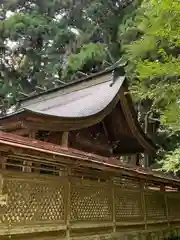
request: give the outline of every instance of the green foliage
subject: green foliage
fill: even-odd
[[[165,157],[160,163],[162,163],[162,170],[166,171],[167,172],[171,172],[176,173],[180,171],[180,148],[178,148],[173,151],[169,152]]]
[[[140,121],[144,127],[147,118],[149,122],[156,118],[156,131],[153,137],[161,147],[158,154],[158,159],[165,159],[163,169],[175,171],[180,168],[177,162],[179,151],[180,133],[180,123],[179,118],[180,114],[179,99],[180,86],[179,82],[180,70],[180,3],[175,0],[165,0],[161,1],[153,0],[126,0],[122,1],[106,0],[83,0],[71,1],[67,0],[27,1],[22,0],[8,1],[4,0],[1,5],[0,10],[1,19],[0,24],[0,108],[1,114],[6,114],[6,110],[22,97],[37,93],[64,83],[106,68],[113,64],[125,66],[126,75],[139,111]]]
[[[97,44],[89,43],[91,44],[86,44],[82,46],[79,53],[75,54],[72,54],[69,56],[67,66],[64,73],[65,77],[70,74],[71,76],[72,74],[72,73],[82,69],[83,68],[88,65],[89,70],[92,70],[93,67],[96,67],[103,62],[104,59],[106,59],[106,50],[105,52],[106,45],[104,44]]]
[[[49,0],[45,1],[39,0],[35,1],[31,0],[30,1],[18,0],[13,1],[3,0],[0,9],[0,14],[1,18],[0,25],[0,84],[1,88],[0,95],[1,95],[0,102],[2,113],[5,114],[6,110],[19,98],[43,91],[56,86],[62,83],[102,69],[119,59],[120,53],[119,44],[117,41],[117,35],[119,24],[124,15],[123,11],[127,4],[131,3],[131,0],[117,1],[78,0],[74,2],[67,0]]]
[[[1,5],[2,18],[0,24],[0,60],[1,58],[0,70],[1,100],[3,112],[19,98],[41,91],[51,88],[57,85],[59,80],[62,66],[66,53],[71,46],[72,41],[76,42],[77,35],[68,25],[63,16],[58,21],[57,16],[66,12],[70,11],[64,7],[68,5],[61,1],[48,1],[42,3],[42,1],[21,1],[8,1]]]
[[[134,26],[140,34],[136,39],[125,46],[126,56],[129,63],[127,69],[128,76],[138,80],[132,82],[132,88],[137,100],[141,102],[149,100],[150,105],[149,106],[148,111],[158,114],[161,124],[159,131],[157,133],[158,141],[162,147],[157,158],[164,159],[163,169],[169,171],[179,171],[179,143],[174,139],[179,139],[180,121],[180,110],[179,99],[180,85],[179,81],[180,71],[180,60],[179,56],[180,50],[180,5],[178,1],[174,0],[168,0],[160,1],[152,0],[148,1],[144,0],[135,17]],[[160,129],[166,129],[166,134],[161,139],[161,133]]]

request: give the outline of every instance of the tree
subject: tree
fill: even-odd
[[[135,78],[139,80],[138,84],[135,86],[141,89],[141,92],[138,92],[140,98],[147,98],[152,100],[152,107],[158,110],[161,116],[162,122],[169,125],[172,128],[179,128],[176,121],[179,116],[179,108],[178,99],[180,85],[179,80],[180,67],[179,66],[179,58],[180,38],[179,34],[180,20],[180,4],[175,0],[174,1],[166,0],[159,2],[151,0],[152,1],[145,1],[141,6],[142,11],[144,11],[144,15],[138,16],[136,18],[136,24],[140,32],[143,32],[139,39],[127,46],[127,54],[130,64],[134,63]]]
[[[157,158],[162,159],[167,152],[169,152],[164,162],[168,163],[172,151],[177,157],[180,137],[179,130],[180,126],[179,119],[180,114],[179,103],[179,74],[180,70],[179,61],[180,37],[179,33],[180,17],[180,7],[178,1],[174,0],[157,1],[153,0],[106,0],[79,0],[75,1],[69,0],[49,0],[45,1],[39,0],[19,0],[1,2],[0,11],[0,103],[1,114],[6,114],[7,109],[18,101],[17,99],[37,93],[64,83],[101,70],[113,65],[124,66],[139,114],[139,119],[146,132],[152,135],[161,147]]]
[[[0,6],[0,15],[1,19],[0,26],[0,80],[1,114],[5,114],[7,109],[21,97],[40,92],[76,78],[94,71],[98,71],[112,63],[107,64],[106,60],[118,59],[119,55],[119,44],[116,38],[119,21],[123,18],[122,11],[132,0],[126,0],[122,1],[118,0],[99,1],[81,0],[74,1],[70,0],[49,0],[45,1],[39,0],[31,0],[27,1],[21,0],[13,0],[15,1],[3,0]]]
[[[149,1],[143,1],[136,17],[135,26],[140,32],[138,39],[137,39],[126,46],[126,57],[128,60],[129,64],[127,68],[127,74],[132,81],[132,88],[139,102],[148,102],[148,114],[150,113],[152,118],[156,115],[156,120],[160,120],[161,124],[158,134],[160,138],[158,140],[162,139],[161,137],[163,134],[163,140],[160,145],[164,148],[160,152],[161,159],[166,151],[172,150],[173,153],[169,154],[165,157],[164,166],[163,168],[167,170],[172,170],[176,169],[177,157],[180,149],[174,150],[180,146],[177,140],[179,140],[180,121],[179,120],[180,113],[179,98],[180,82],[179,84],[180,68],[179,62],[180,46],[180,5],[178,1],[174,0],[157,1],[151,0]]]

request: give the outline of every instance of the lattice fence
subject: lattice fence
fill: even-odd
[[[165,203],[164,196],[163,192],[157,191],[148,191],[144,193],[145,198],[146,210],[146,215],[148,220],[166,220],[166,208]]]
[[[140,191],[127,190],[123,190],[117,187],[115,189],[115,217],[117,221],[130,221],[143,220],[143,213],[142,208],[141,195]]]
[[[83,181],[76,181],[78,182],[73,182],[71,186],[71,220],[74,221],[111,221],[112,219],[112,201],[111,190],[108,185],[103,184],[91,181],[85,181],[83,184]]]
[[[125,178],[117,178],[112,181],[102,182],[93,180],[81,179],[74,177],[38,176],[38,174],[35,179],[33,174],[17,174],[13,173],[3,177],[2,194],[7,194],[7,204],[0,207],[0,223],[9,226],[25,225],[33,226],[33,224],[56,223],[65,225],[84,222],[83,223],[114,223],[114,221],[120,225],[125,223],[134,224],[139,223],[146,224],[150,221],[155,222],[159,220],[166,223],[167,217],[169,221],[176,221],[180,219],[179,203],[180,197],[180,193],[169,193],[158,190],[154,191],[134,180]]]
[[[33,180],[22,179],[16,178],[7,179],[5,178],[3,186],[3,194],[8,194],[8,199],[7,204],[4,208],[4,213],[1,217],[1,222],[5,224],[28,224],[41,222],[52,221],[64,221],[65,219],[64,213],[65,191],[65,185],[61,183],[62,184],[56,184],[58,182],[39,179]]]
[[[167,196],[168,213],[169,220],[173,221],[174,220],[180,220],[180,193],[168,193]]]

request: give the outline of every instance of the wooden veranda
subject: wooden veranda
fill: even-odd
[[[25,142],[24,137],[18,137],[14,135],[0,132],[0,139],[1,163],[0,180],[1,205],[0,212],[0,239],[35,239],[62,240],[79,239],[161,239],[180,227],[180,212],[179,208],[180,196],[178,189],[180,185],[180,181],[160,174],[147,171],[139,167],[125,166],[115,159],[112,159],[82,152],[77,150],[69,149],[68,150],[56,145],[31,139]]]

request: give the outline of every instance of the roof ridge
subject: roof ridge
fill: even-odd
[[[73,85],[76,84],[86,81],[90,80],[95,77],[97,76],[98,77],[102,75],[106,74],[114,70],[119,69],[121,68],[119,67],[114,67],[112,66],[102,71],[95,73],[89,75],[85,77],[83,77],[77,80],[71,81],[61,86],[60,86],[53,88],[50,89],[43,92],[32,95],[18,100],[19,103],[24,102],[24,101],[33,99],[37,97],[42,96],[46,94],[54,92],[65,88]],[[123,74],[124,76],[124,71]]]

